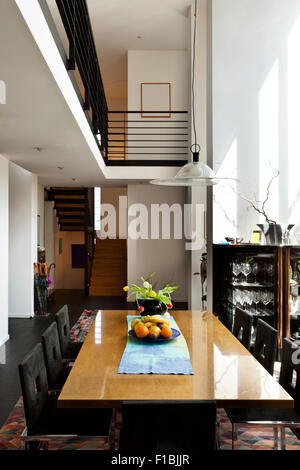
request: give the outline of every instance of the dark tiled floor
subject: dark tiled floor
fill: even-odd
[[[37,316],[32,319],[9,319],[9,331],[10,339],[0,350],[0,427],[2,426],[19,398],[21,394],[18,371],[18,365],[22,360],[41,339],[41,335],[45,330],[54,320],[54,315],[63,305],[67,304],[69,308],[70,322],[72,326],[75,323],[84,309],[135,309],[134,303],[127,303],[125,297],[86,297],[82,291],[68,291],[56,291],[52,299],[48,304],[48,311],[51,313],[47,316]],[[176,309],[187,309],[187,303],[176,303]]]

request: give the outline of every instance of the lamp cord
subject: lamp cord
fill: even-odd
[[[193,146],[197,146],[197,136],[195,120],[195,87],[194,89],[195,81],[195,58],[196,40],[197,10],[197,0],[195,0],[194,22],[194,31],[193,42],[192,63],[192,116],[194,135],[195,139],[195,143],[191,146],[191,151]]]

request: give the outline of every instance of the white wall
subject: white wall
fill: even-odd
[[[145,277],[154,272],[156,273],[155,279],[158,283],[158,287],[168,280],[170,284],[181,286],[174,294],[174,300],[187,301],[188,297],[188,272],[189,252],[185,251],[185,239],[179,240],[173,238],[173,226],[171,222],[171,240],[161,239],[161,232],[160,239],[155,240],[147,239],[142,239],[134,240],[128,237],[128,282],[129,284],[138,282],[141,276]],[[178,188],[154,187],[151,185],[128,185],[128,208],[133,204],[143,204],[147,207],[149,215],[148,221],[149,233],[151,229],[150,208],[152,204],[160,204],[165,203],[171,205],[178,202],[182,206],[187,203],[187,193],[186,188]],[[129,217],[129,223],[136,217]]]
[[[34,315],[34,293],[33,264],[37,258],[37,176],[10,162],[9,165],[9,317],[29,317]]]
[[[171,96],[172,110],[189,110],[189,76],[187,72],[188,68],[188,52],[183,50],[179,51],[128,51],[128,110],[141,110],[141,83],[171,83]],[[159,160],[176,159],[183,160],[185,159],[183,155],[174,156],[175,153],[185,152],[185,149],[176,149],[172,152],[170,157],[165,155],[151,155],[150,158]],[[141,118],[141,113],[129,115],[129,119],[141,121],[137,126],[155,126],[159,128],[160,124],[150,123],[151,119]],[[162,126],[166,127],[171,126],[170,121],[175,120],[184,120],[188,119],[185,114],[177,114],[167,118],[154,119],[163,122]],[[168,153],[169,149],[143,149],[129,149],[129,151],[137,153],[140,152],[158,153],[159,152]],[[139,154],[137,155],[129,155],[127,159],[150,159],[147,156]],[[156,128],[154,133],[179,133],[178,129],[165,131]],[[160,139],[175,139],[177,138],[171,136],[165,136]],[[178,124],[174,123],[173,126],[181,126],[185,128],[186,124]],[[157,136],[148,137],[156,140],[161,138]],[[188,145],[188,143],[177,143],[178,146]],[[140,137],[131,135],[130,139],[136,139]],[[132,132],[136,133],[141,131],[135,128]],[[145,142],[140,145],[152,145],[148,142]],[[151,133],[151,129],[146,129],[145,133]],[[160,144],[156,142],[152,146],[157,146]],[[155,88],[153,85],[153,94],[155,94]],[[137,142],[130,144],[137,146]],[[183,139],[188,139],[188,137],[180,137]],[[130,126],[137,125],[132,123]],[[168,145],[164,142],[163,146]],[[181,132],[190,132],[184,130]],[[141,140],[145,138],[141,136]]]
[[[0,155],[0,242],[1,252],[0,275],[0,346],[9,339],[8,330],[8,216],[9,218],[8,209],[8,191],[9,183],[8,160]]]
[[[37,199],[37,213],[40,217],[40,246],[43,247],[45,246],[45,218],[44,214],[45,210],[44,195],[44,186],[40,184],[38,184],[37,190],[37,194],[38,198]]]
[[[300,30],[300,0],[213,0],[213,42],[214,158],[214,167],[222,174],[239,178],[240,182],[235,188],[242,194],[250,199],[263,201],[266,196],[266,189],[268,182],[274,173],[269,164],[280,170],[280,176],[272,186],[267,210],[270,215],[278,223],[292,223],[297,225],[294,233],[300,232],[300,186],[299,182],[300,164],[300,142],[299,138],[300,100],[299,86],[300,80],[299,52]],[[249,241],[252,230],[257,229],[256,223],[265,223],[265,219],[253,210],[247,210],[249,205],[240,198],[229,188],[217,188],[215,192],[214,211],[214,241],[218,242],[226,236],[237,235]]]

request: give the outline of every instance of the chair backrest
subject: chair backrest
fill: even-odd
[[[62,361],[62,357],[57,326],[56,322],[53,322],[45,331],[42,336],[42,342],[44,353],[45,363],[47,372],[48,384],[50,389],[53,389],[63,368]]]
[[[141,450],[145,451],[164,450],[191,450],[212,449],[216,449],[216,403],[213,401],[181,401],[159,402],[139,401],[137,402],[123,402],[122,408],[123,418],[123,426],[120,436],[120,450]]]
[[[55,317],[57,325],[60,345],[62,355],[64,355],[69,345],[70,339],[70,326],[68,310],[68,307],[69,306],[65,305],[56,313]]]
[[[278,333],[275,329],[265,322],[258,318],[256,329],[256,337],[253,351],[253,355],[265,368],[273,376],[274,368],[274,363],[276,359],[277,347],[277,341]]]
[[[251,335],[251,331],[253,322],[253,316],[238,308],[235,308],[235,313],[233,329],[233,333],[236,338],[249,350],[250,350]]]
[[[27,355],[19,366],[19,372],[24,405],[25,415],[28,434],[34,434],[36,425],[38,422],[41,414],[48,399],[48,387],[47,374],[44,359],[42,344],[38,343],[31,352]]]
[[[298,345],[291,341],[285,338],[283,341],[282,356],[280,373],[279,380],[280,385],[291,395],[295,402],[295,407],[300,412],[300,349]],[[296,372],[296,377],[294,377],[294,372]]]

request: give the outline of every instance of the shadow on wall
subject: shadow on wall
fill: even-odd
[[[300,0],[289,0],[288,9],[286,0],[213,0],[213,87],[214,109],[213,131],[214,139],[214,169],[219,175],[236,177],[240,181],[232,187],[217,187],[214,191],[214,241],[219,242],[226,236],[239,236],[248,241],[256,224],[266,222],[252,209],[248,210],[248,204],[235,194],[235,190],[254,201],[263,201],[266,197],[267,185],[274,173],[272,167],[280,170],[280,176],[272,185],[267,206],[268,215],[279,223],[295,223],[294,235],[300,231],[300,194],[299,187],[300,161],[299,157],[300,149],[299,129],[300,113],[300,69],[299,54],[300,32]]]

